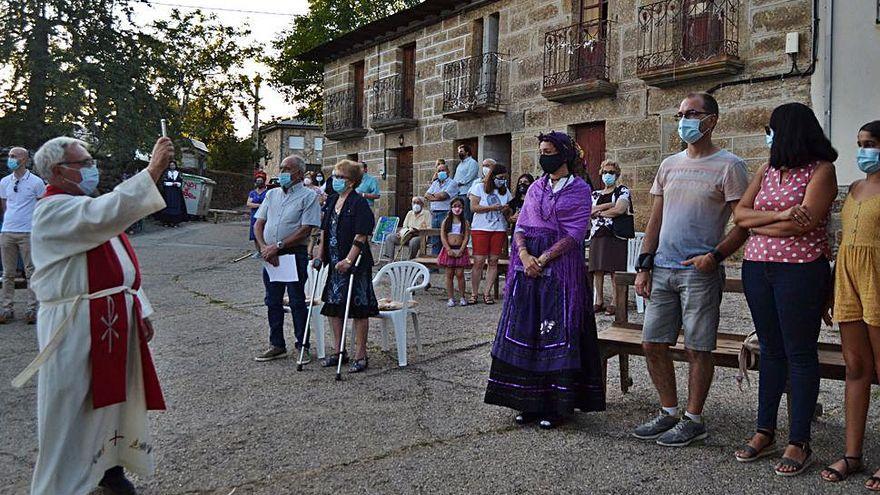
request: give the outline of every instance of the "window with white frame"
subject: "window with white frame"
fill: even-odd
[[[289,149],[296,150],[303,150],[305,147],[305,138],[302,136],[289,136]]]

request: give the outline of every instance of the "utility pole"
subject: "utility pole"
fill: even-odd
[[[259,90],[262,79],[258,73],[254,79],[255,90],[254,88],[254,111],[253,134],[253,140],[254,170],[260,169],[259,162],[260,141],[259,122],[260,98],[259,94]]]

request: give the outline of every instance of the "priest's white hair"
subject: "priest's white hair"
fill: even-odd
[[[35,170],[40,177],[47,179],[52,176],[52,167],[63,161],[67,147],[77,143],[85,149],[88,144],[78,139],[62,136],[51,139],[43,144],[37,151],[33,157]]]

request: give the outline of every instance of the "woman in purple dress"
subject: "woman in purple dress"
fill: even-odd
[[[540,164],[545,174],[529,188],[514,231],[511,261],[506,286],[506,296],[492,351],[492,361],[485,402],[511,408],[519,412],[515,421],[521,425],[537,422],[544,429],[553,428],[576,409],[583,411],[601,411],[605,409],[604,381],[599,356],[595,321],[591,306],[591,288],[584,261],[583,244],[590,225],[590,186],[578,175],[583,173],[582,151],[568,135],[558,132],[540,135]]]

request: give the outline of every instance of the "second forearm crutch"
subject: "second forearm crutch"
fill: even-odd
[[[318,280],[320,279],[321,261],[320,259],[314,259],[311,264],[315,269],[317,279],[313,281],[313,287],[311,296],[311,300],[307,301],[308,307],[307,317],[303,341],[302,345],[301,345],[299,358],[297,362],[297,371],[302,371],[303,367],[303,360],[305,349],[305,344],[309,343],[310,331],[310,322],[315,302],[318,285]]]
[[[344,313],[343,326],[339,344],[340,344],[339,354],[337,356],[338,361],[337,365],[336,380],[341,381],[342,354],[345,348],[346,338],[346,331],[348,319],[350,311],[351,300],[355,271],[361,259],[361,255],[359,254],[353,266],[349,268],[350,273],[345,310]]]

